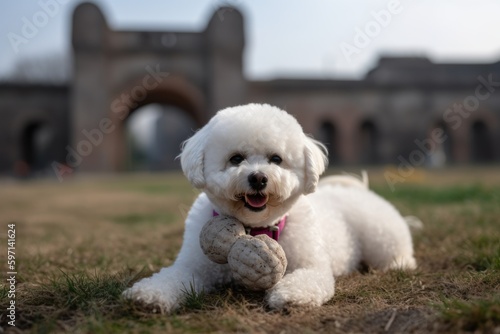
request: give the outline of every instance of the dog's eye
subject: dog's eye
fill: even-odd
[[[282,160],[282,158],[280,156],[276,155],[272,155],[269,160],[270,163],[273,163],[278,165],[281,164]]]
[[[241,154],[235,154],[229,159],[230,163],[236,166],[237,166],[242,163],[245,159]]]

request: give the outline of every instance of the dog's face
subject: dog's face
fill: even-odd
[[[314,191],[320,175],[325,170],[326,158],[321,145],[306,136],[295,118],[280,109],[266,105],[251,104],[222,110],[212,120],[185,143],[181,157],[182,170],[194,186],[205,191],[210,199],[217,207],[221,214],[232,216],[251,227],[272,225],[278,219],[287,212],[300,195]]]

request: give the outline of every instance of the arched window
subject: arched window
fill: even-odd
[[[451,134],[447,125],[443,122],[437,122],[430,130],[428,138],[426,139],[428,143],[424,145],[420,149],[424,150],[427,156],[427,164],[432,167],[440,167],[448,164],[453,162],[453,140]]]
[[[148,104],[133,111],[125,121],[125,139],[127,144],[125,151],[125,169],[130,171],[145,170],[164,170],[179,168],[179,162],[174,159],[180,152],[181,143],[192,135],[195,128],[196,130],[196,124],[185,111],[177,107],[171,105],[154,103]]]
[[[379,143],[378,132],[374,123],[370,120],[366,120],[360,124],[359,145],[359,161],[364,164],[373,164],[378,162],[378,147]]]
[[[329,164],[339,162],[339,156],[337,148],[337,136],[336,129],[333,123],[325,119],[320,125],[315,138],[325,145],[327,148],[329,156]]]
[[[50,163],[50,146],[52,139],[52,135],[49,127],[42,122],[38,121],[34,122],[31,122],[26,125],[22,133],[21,143],[22,151],[22,161],[27,167],[29,172],[35,172],[40,171],[48,167]]]
[[[471,127],[471,157],[474,162],[485,163],[493,161],[493,143],[492,136],[490,130],[484,121],[478,120],[473,123]]]

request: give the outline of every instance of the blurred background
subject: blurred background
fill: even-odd
[[[18,331],[45,332],[238,332],[288,331],[297,332],[468,332],[499,333],[500,203],[500,1],[490,0],[137,0],[12,0],[1,2],[0,13],[0,221],[7,223],[0,233],[1,244],[13,248],[9,230],[16,226],[16,254]],[[298,312],[293,318],[269,312],[258,296],[239,289],[221,290],[220,296],[188,293],[193,300],[172,318],[126,303],[120,296],[126,285],[172,264],[182,243],[185,219],[197,192],[181,174],[178,156],[181,143],[207,122],[221,108],[252,102],[273,104],[293,114],[307,132],[326,144],[330,154],[330,173],[369,171],[370,188],[394,204],[402,215],[420,219],[425,228],[412,232],[419,269],[415,274],[393,273],[356,273],[336,282],[339,294],[321,310]],[[11,291],[0,283],[0,334],[7,323]]]
[[[500,162],[500,42],[498,38],[500,3],[493,1],[359,1],[245,1],[241,0],[137,1],[101,0],[92,3],[68,0],[10,1],[0,13],[0,174],[19,177],[50,176],[63,180],[77,172],[155,171],[177,169],[181,143],[221,108],[251,102],[271,103],[286,110],[297,118],[306,131],[325,143],[330,150],[330,166],[393,165],[401,170],[420,167],[441,167],[451,165],[492,164]]]

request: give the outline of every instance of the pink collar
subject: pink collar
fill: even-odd
[[[279,241],[279,237],[283,230],[286,224],[287,219],[287,215],[286,215],[281,218],[277,224],[269,227],[253,228],[249,228],[245,227],[246,233],[252,236],[254,236],[264,234],[277,241]],[[219,216],[219,213],[214,210],[213,211],[213,217],[218,216]]]

